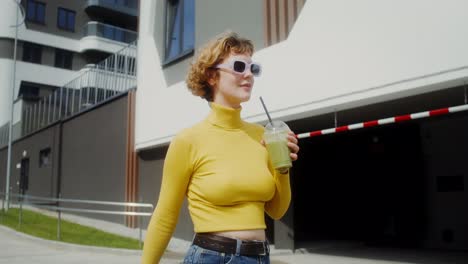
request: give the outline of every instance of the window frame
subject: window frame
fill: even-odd
[[[167,0],[165,3],[165,13],[164,17],[165,21],[164,25],[164,60],[162,64],[164,66],[168,66],[191,55],[193,55],[195,47],[195,0]],[[193,32],[191,41],[192,47],[184,49],[184,44],[187,43],[184,34],[184,27],[186,24],[186,18],[185,13],[186,1],[193,1],[193,13],[192,30]],[[179,29],[177,33],[179,44],[178,51],[176,55],[170,56],[172,46],[173,42],[171,40],[173,33],[174,35],[175,25],[176,25],[178,16],[177,15],[180,11],[179,24]],[[169,8],[174,8],[174,5],[176,5],[176,12],[170,12]]]
[[[52,151],[50,147],[48,147],[41,149],[39,152],[39,168],[42,168],[51,167],[52,163]],[[47,162],[43,162],[43,157],[46,156],[47,156]]]
[[[28,22],[37,23],[35,24],[45,25],[46,11],[46,3],[44,2],[33,0],[27,0],[26,5],[26,19]],[[43,20],[38,19],[39,17],[39,11],[38,6],[42,6],[44,10],[44,14],[42,18]],[[34,17],[30,17],[29,15],[29,11],[30,5],[33,5],[34,7]]]
[[[55,54],[54,63],[54,67],[72,70],[73,66],[73,57],[74,53],[70,51],[62,49],[56,48],[55,49]],[[69,68],[67,61],[69,57]],[[60,59],[59,57],[60,54]]]
[[[27,83],[22,83],[20,87],[20,91],[19,96],[21,96],[22,99],[27,100],[34,100],[39,99],[40,89],[38,86],[31,85]]]
[[[76,11],[69,9],[61,7],[58,7],[57,10],[57,28],[59,28],[59,29],[71,32],[75,32],[76,18]],[[60,15],[61,11],[64,11],[65,13],[65,26],[61,26],[60,21]],[[70,13],[71,14],[73,14],[73,24],[71,28],[68,22]]]
[[[43,46],[35,43],[27,42],[23,42],[22,47],[22,61],[31,63],[42,64],[42,56]],[[30,51],[29,52],[33,51],[37,51],[30,54],[28,54],[30,58],[31,59],[25,59],[26,50]],[[38,60],[34,55],[35,54],[39,54],[38,56]]]

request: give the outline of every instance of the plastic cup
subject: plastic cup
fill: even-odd
[[[271,161],[274,168],[279,171],[293,167],[292,166],[292,161],[290,157],[290,150],[287,144],[288,140],[287,135],[290,130],[286,123],[277,120],[270,123],[268,123],[265,127],[263,138],[265,142],[267,150],[270,156]]]

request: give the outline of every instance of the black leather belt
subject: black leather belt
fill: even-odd
[[[236,254],[237,240],[235,239],[209,234],[199,233],[194,236],[193,244],[206,249],[224,253],[229,254]],[[269,245],[267,241],[247,241],[241,240],[239,255],[269,255]]]

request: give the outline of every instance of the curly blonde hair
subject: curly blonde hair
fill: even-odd
[[[241,37],[237,34],[233,32],[225,32],[210,41],[199,49],[198,55],[190,67],[186,81],[188,87],[192,94],[199,96],[209,101],[213,101],[214,94],[211,85],[207,82],[211,78],[219,78],[219,73],[216,71],[215,66],[220,63],[232,53],[242,54],[246,53],[253,54],[254,48],[252,41]]]

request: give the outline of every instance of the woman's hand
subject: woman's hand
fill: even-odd
[[[292,161],[296,161],[298,158],[298,153],[300,149],[298,145],[298,140],[296,137],[294,132],[290,131],[288,133],[287,139],[288,137],[288,142],[287,144],[291,152],[290,156],[292,160]]]
[[[287,136],[288,142],[287,144],[290,150],[290,156],[292,161],[296,161],[298,158],[298,153],[300,149],[298,145],[298,140],[296,137],[294,132],[290,131],[289,131]],[[266,144],[264,140],[262,139],[260,143],[264,146],[266,147]]]

